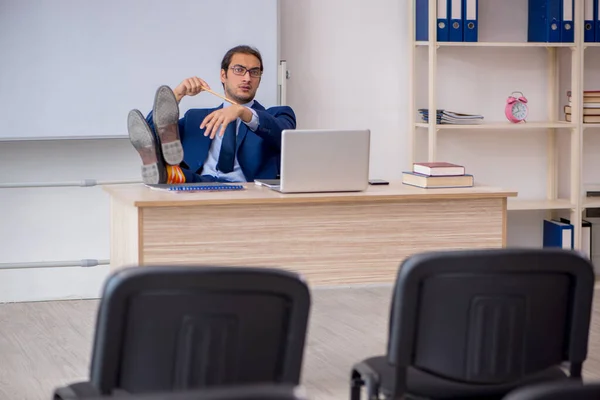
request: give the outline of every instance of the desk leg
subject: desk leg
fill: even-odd
[[[121,203],[113,198],[111,198],[110,207],[110,267],[111,271],[127,266],[135,266],[140,265],[143,261],[141,252],[142,246],[141,237],[139,234],[142,221],[139,208]]]
[[[502,201],[502,246],[504,249],[507,245],[507,198],[503,198]]]

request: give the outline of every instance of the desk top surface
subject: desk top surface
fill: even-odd
[[[345,202],[400,201],[446,199],[499,198],[518,196],[516,191],[494,187],[478,185],[470,188],[436,189],[423,189],[403,184],[399,181],[386,185],[371,185],[363,192],[302,193],[296,194],[283,194],[262,186],[256,185],[252,182],[242,183],[245,190],[189,192],[168,192],[151,189],[141,184],[108,185],[103,187],[111,197],[123,203],[137,207],[161,207],[236,204],[302,203]]]

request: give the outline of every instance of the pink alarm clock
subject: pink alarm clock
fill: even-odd
[[[505,114],[508,120],[513,123],[518,123],[526,120],[528,113],[527,100],[521,92],[513,92],[507,99],[505,110]],[[515,94],[520,94],[519,97],[512,96]]]

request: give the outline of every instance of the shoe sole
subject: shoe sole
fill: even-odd
[[[166,169],[161,159],[161,155],[157,150],[156,140],[149,125],[139,110],[131,110],[128,115],[128,132],[130,140],[133,146],[139,154],[142,160],[141,174],[144,183],[149,184],[157,184],[166,182]]]
[[[179,111],[178,105],[175,96],[170,87],[164,85],[159,87],[155,95],[153,110],[153,120],[156,132],[159,138],[163,157],[166,163],[172,165],[179,165],[183,160],[183,150],[178,131]]]

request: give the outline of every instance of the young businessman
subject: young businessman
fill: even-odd
[[[248,46],[242,45],[230,49],[225,55],[221,63],[220,77],[226,97],[238,104],[225,102],[218,107],[207,109],[190,109],[180,119],[178,104],[186,96],[194,96],[211,87],[202,79],[195,77],[184,79],[173,91],[167,86],[162,86],[157,90],[152,111],[144,118],[139,110],[131,110],[128,116],[128,132],[132,143],[142,159],[142,176],[145,183],[216,182],[233,182],[252,181],[257,178],[275,179],[279,173],[281,142],[281,132],[285,129],[296,129],[296,115],[289,106],[277,106],[266,109],[254,99],[261,80],[263,69],[262,58],[258,50]]]

